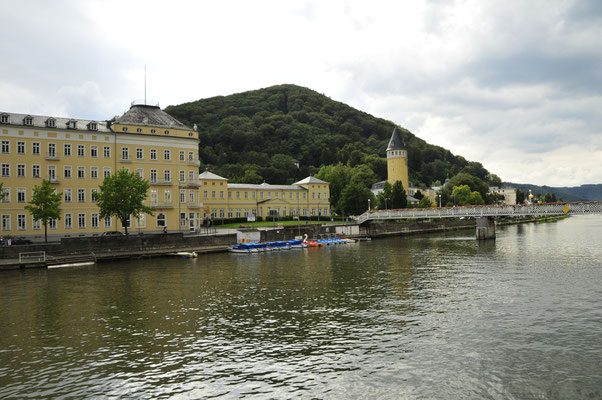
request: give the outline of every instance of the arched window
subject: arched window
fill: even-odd
[[[165,227],[166,225],[166,218],[165,214],[161,213],[158,213],[156,219],[157,228],[158,227]]]

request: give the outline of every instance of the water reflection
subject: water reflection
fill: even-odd
[[[596,374],[602,328],[598,310],[601,306],[599,220],[571,218],[560,223],[499,227],[496,241],[478,242],[471,231],[432,236],[398,237],[346,246],[253,255],[211,254],[188,260],[170,258],[102,264],[92,267],[38,271],[0,273],[0,300],[11,306],[0,309],[0,398],[106,397],[173,398],[241,397],[394,398],[584,398],[599,395],[600,377]]]

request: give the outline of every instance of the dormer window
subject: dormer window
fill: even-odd
[[[122,127],[122,131],[125,132],[129,131],[128,130],[128,128],[126,127]]]
[[[96,131],[98,129],[97,127],[97,123],[92,121],[88,123],[88,129],[92,131]]]
[[[142,128],[137,128],[136,132],[137,130],[137,133],[141,133],[142,132]]]
[[[0,121],[1,123],[8,124],[9,122],[9,118],[8,114],[2,114],[0,117]]]
[[[76,121],[74,120],[69,120],[67,123],[67,128],[70,129],[76,129]]]
[[[29,116],[26,116],[23,121],[24,125],[28,125],[29,126],[33,125],[33,117]]]
[[[46,126],[52,128],[54,128],[56,125],[56,120],[54,118],[50,118],[46,120]]]
[[[165,130],[164,133],[165,135],[169,135],[170,131],[169,133],[169,130]]]
[[[156,133],[156,129],[151,129],[151,133],[154,134]]]

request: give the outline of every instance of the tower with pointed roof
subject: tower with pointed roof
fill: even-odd
[[[408,167],[408,162],[407,147],[401,135],[396,127],[395,127],[386,150],[387,158],[388,181],[392,186],[397,181],[401,181],[407,194],[409,188]]]

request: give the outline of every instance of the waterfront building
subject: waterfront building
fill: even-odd
[[[202,198],[205,219],[209,220],[247,217],[252,220],[255,216],[265,219],[283,217],[310,217],[330,216],[330,203],[329,184],[312,176],[306,178],[291,185],[277,185],[265,183],[259,184],[250,184],[228,183],[227,179],[206,170],[198,176],[201,186],[200,191]]]
[[[92,196],[105,177],[123,168],[139,174],[151,184],[146,204],[155,208],[154,216],[144,215],[138,220],[129,221],[129,228],[136,231],[153,231],[194,229],[200,225],[202,205],[199,193],[198,166],[198,133],[162,111],[157,104],[134,102],[126,113],[112,122],[108,122],[0,112],[0,180],[3,184],[5,196],[0,203],[0,234],[35,238],[43,237],[43,227],[23,208],[31,199],[34,186],[41,184],[42,179],[48,179],[62,195],[61,219],[49,222],[48,237],[96,235],[106,231],[123,229],[116,218],[99,219],[99,210]]]

